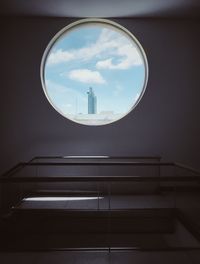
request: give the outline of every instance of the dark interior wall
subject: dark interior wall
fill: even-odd
[[[1,151],[0,156],[1,164],[0,171],[3,171],[21,160],[27,160],[36,155],[160,155],[167,160],[172,160],[186,163],[200,169],[200,158],[199,154],[200,144],[200,106],[199,102],[200,94],[199,84],[200,80],[199,68],[200,26],[199,20],[151,19],[114,19],[134,33],[143,46],[147,54],[150,74],[147,89],[143,98],[135,110],[118,122],[100,127],[94,127],[79,125],[68,120],[57,113],[48,102],[43,92],[40,79],[40,64],[43,53],[48,43],[55,33],[73,20],[56,18],[1,18],[1,39],[0,46],[1,58],[0,67],[1,71],[0,104],[1,135],[0,140]]]

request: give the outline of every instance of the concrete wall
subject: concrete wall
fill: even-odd
[[[199,68],[200,26],[199,20],[147,19],[114,19],[126,27],[139,39],[145,50],[148,58],[150,74],[147,89],[143,98],[134,111],[118,122],[100,127],[83,126],[69,121],[57,113],[48,102],[43,92],[40,79],[40,64],[43,53],[48,43],[56,32],[73,20],[56,18],[0,18],[1,34],[0,49],[1,55],[0,68],[1,72],[0,99],[0,113],[1,131],[0,144],[1,148],[0,157],[1,164],[0,171],[2,172],[21,160],[27,160],[36,155],[111,155],[115,156],[132,155],[161,155],[166,160],[172,160],[186,163],[200,169],[200,158],[199,154],[200,144],[200,106],[199,102],[200,94],[199,84],[200,80]]]

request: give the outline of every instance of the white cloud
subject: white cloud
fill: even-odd
[[[98,71],[92,71],[88,69],[78,69],[70,71],[68,75],[70,79],[84,83],[97,84],[105,84],[106,82]]]
[[[59,49],[55,51],[50,54],[47,61],[48,65],[53,65],[61,63],[75,61],[75,60],[82,61],[89,61],[95,58],[102,59],[95,64],[98,69],[127,69],[135,65],[141,65],[142,61],[135,46],[124,36],[118,33],[119,32],[112,31],[108,29],[103,29],[96,42],[91,43],[88,45],[78,49],[71,49],[66,51]],[[117,64],[113,63],[113,57],[121,61]]]
[[[118,57],[121,57],[120,61],[117,63],[113,63],[113,59],[115,58],[111,58],[104,60],[98,61],[96,64],[96,68],[99,69],[112,69],[125,70],[135,65],[140,65],[142,64],[142,60],[139,55],[137,49],[133,46],[129,44],[125,45],[123,45],[117,48],[116,55],[118,55]]]
[[[96,67],[99,69],[111,69],[113,67],[112,58],[110,58],[105,60],[99,61],[96,63]]]
[[[75,56],[74,55],[72,52],[64,51],[61,49],[56,50],[55,52],[51,52],[50,56],[49,56],[47,61],[48,65],[59,64],[57,63],[67,62],[73,60]]]
[[[80,60],[87,61],[92,59],[95,57],[100,57],[103,52],[107,51],[107,52],[111,49],[116,48],[117,44],[113,35],[116,35],[116,33],[107,29],[103,29],[96,42],[92,43],[87,46],[77,49],[71,49],[67,51],[60,49],[50,53],[50,54],[47,61],[48,65],[53,65],[65,62],[67,62],[75,60]]]

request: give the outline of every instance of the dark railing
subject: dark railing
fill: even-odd
[[[0,178],[0,182],[41,182],[43,181],[48,182],[57,181],[55,182],[63,181],[67,182],[72,181],[131,181],[141,181],[145,182],[154,181],[172,181],[196,181],[200,180],[200,172],[188,166],[179,163],[173,162],[160,162],[161,157],[155,157],[151,156],[143,157],[102,157],[94,156],[96,157],[72,156],[65,157],[61,156],[40,156],[32,158],[29,162],[21,162],[16,165],[12,168],[5,172]],[[59,166],[106,166],[117,166],[145,167],[170,167],[179,168],[196,175],[180,176],[164,176],[160,177],[160,175],[151,177],[147,175],[147,177],[138,175],[128,176],[61,176],[53,176],[49,177],[39,176],[35,177],[15,176],[15,174],[25,168],[30,167],[43,167],[48,166],[54,167]],[[37,160],[47,160],[50,159],[56,160],[58,159],[62,160],[61,162],[55,161],[38,162]],[[137,161],[139,160],[149,160],[147,161]],[[157,160],[156,162],[152,160]]]
[[[157,156],[147,156],[141,157],[143,156],[128,157],[122,156],[124,157],[118,156],[114,157],[106,156],[37,156],[26,162],[20,162],[10,169],[3,173],[0,179],[4,177],[8,177],[13,175],[17,172],[28,166],[75,166],[73,165],[82,166],[114,166],[112,165],[118,166],[137,165],[141,166],[144,162],[137,162],[134,160],[149,160],[147,161],[156,160],[160,164],[161,157]],[[41,160],[58,160],[58,159],[63,161],[61,162],[54,162],[50,161],[46,162],[36,162],[34,161]],[[146,162],[148,165],[150,162]]]
[[[3,174],[0,178],[1,185],[13,183],[32,183],[75,182],[99,182],[108,183],[108,188],[109,204],[108,211],[111,210],[110,201],[111,193],[111,189],[110,185],[113,183],[126,182],[139,183],[137,182],[148,183],[157,183],[159,188],[164,186],[161,184],[166,184],[165,188],[172,187],[175,196],[177,189],[177,183],[191,183],[200,186],[200,172],[192,168],[179,163],[171,162],[162,162],[160,156],[132,157],[110,157],[102,156],[90,157],[76,156],[78,157],[70,156],[66,157],[60,156],[37,156],[26,162],[21,162]],[[100,175],[85,176],[73,175],[57,175],[49,176],[39,175],[31,176],[27,174],[21,176],[20,173],[26,168],[42,168],[46,166],[54,167],[65,166],[63,167],[81,166],[83,167],[87,166],[91,167],[95,166],[108,168],[109,167],[128,167],[130,171],[134,168],[153,167],[158,168],[155,176],[138,175]],[[53,248],[48,250],[61,250],[78,251],[82,250],[86,251],[95,250],[97,251],[108,250],[107,246],[106,248],[87,248],[83,249],[77,248],[67,248],[63,249]],[[109,247],[109,250],[115,251],[120,251],[141,250],[141,249],[137,247],[133,247],[113,248]],[[191,227],[184,219],[180,213],[179,218],[185,224],[190,231],[195,237],[195,231]],[[191,247],[175,247],[167,249],[167,248],[160,250],[191,250]],[[164,174],[160,171],[164,168],[172,168],[173,172],[172,175]],[[180,170],[184,172],[179,175],[176,174],[176,170]],[[200,248],[192,247],[192,250],[199,250]],[[190,186],[183,185],[189,190]],[[197,235],[198,240],[200,241],[200,235]],[[142,250],[147,250],[149,250],[144,248]],[[171,186],[168,185],[172,182]],[[19,202],[22,196],[17,202]]]

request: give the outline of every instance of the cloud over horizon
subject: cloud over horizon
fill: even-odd
[[[94,71],[87,69],[76,69],[69,72],[68,76],[71,80],[78,81],[83,83],[94,84],[105,84],[106,82],[106,81],[98,71]]]
[[[135,65],[141,65],[143,62],[141,56],[136,48],[129,38],[128,38],[116,31],[111,29],[103,28],[100,33],[96,40],[89,44],[84,45],[80,48],[74,49],[64,50],[60,48],[56,50],[51,52],[47,60],[47,65],[50,66],[56,65],[62,63],[66,63],[74,61],[90,61],[94,59],[98,60],[95,67],[98,69],[120,69],[122,70],[127,69]],[[114,64],[113,62],[114,59],[118,59],[120,63]]]

